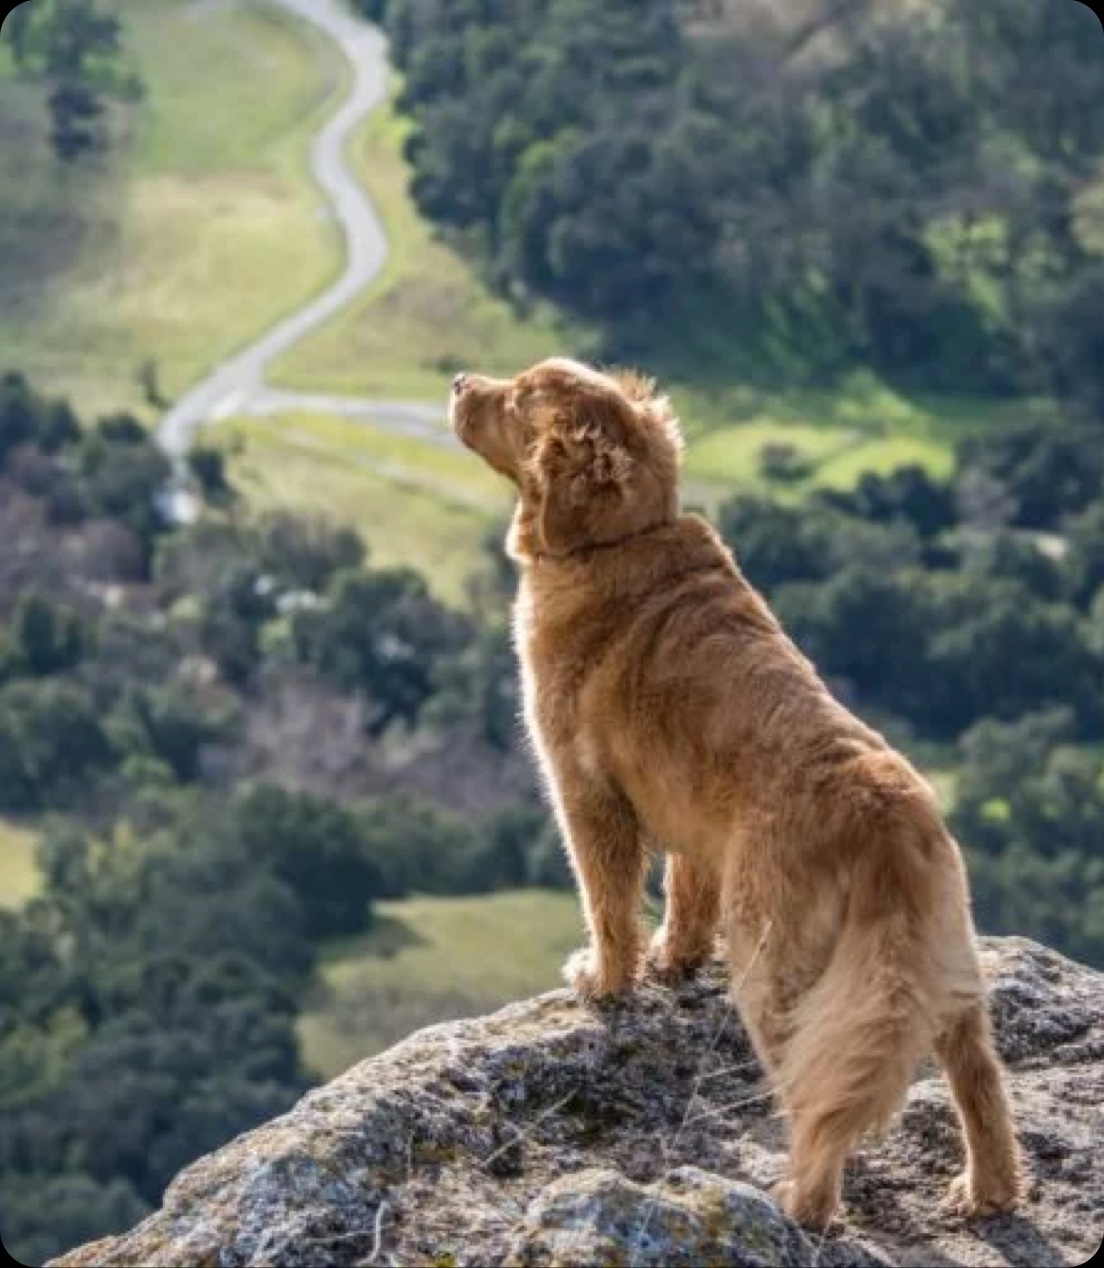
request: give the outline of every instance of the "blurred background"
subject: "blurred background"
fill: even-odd
[[[647,368],[671,391],[688,437],[686,503],[709,514],[838,692],[905,749],[931,778],[969,857],[982,929],[1027,934],[1104,967],[1104,30],[1091,9],[1071,0],[27,0],[3,22],[0,60],[0,1233],[25,1264],[136,1221],[189,1160],[289,1106],[303,1090],[431,1021],[475,1013],[558,983],[558,964],[581,936],[571,881],[520,738],[507,609],[515,581],[500,548],[510,502],[504,485],[449,441],[442,404],[459,367],[507,374],[553,352]],[[375,248],[348,286],[349,300],[261,359],[266,334],[344,276],[346,220],[357,214]],[[314,142],[349,99],[335,160]]]

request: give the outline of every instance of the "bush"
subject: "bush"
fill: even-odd
[[[93,773],[110,768],[118,759],[97,710],[86,692],[74,683],[47,680],[42,682],[14,682],[0,688],[0,811],[20,813],[62,804],[86,786]]]
[[[326,605],[297,611],[292,620],[292,640],[298,658],[344,689],[363,693],[374,709],[369,729],[378,736],[397,720],[412,725],[436,689],[438,669],[445,656],[458,648],[465,629],[459,619],[432,598],[423,579],[409,570],[399,569],[365,573],[346,571],[336,576]]]
[[[150,1213],[150,1206],[142,1200],[127,1181],[118,1178],[105,1182],[95,1180],[84,1172],[77,1171],[69,1174],[51,1175],[0,1173],[0,1233],[5,1248],[17,1264],[37,1265],[66,1250],[107,1235],[120,1233],[133,1226]]]
[[[760,448],[758,456],[760,474],[764,479],[774,483],[796,483],[808,478],[814,470],[813,464],[806,454],[792,444],[781,442],[766,443]]]
[[[89,636],[84,624],[75,612],[32,592],[21,597],[9,625],[5,641],[8,651],[9,677],[17,673],[37,677],[43,677],[68,671],[78,664],[86,650]]]
[[[313,938],[362,932],[370,922],[372,901],[385,893],[386,879],[359,818],[334,802],[262,784],[240,795],[234,802],[234,834],[251,861],[272,872],[296,894],[304,909],[307,934]]]

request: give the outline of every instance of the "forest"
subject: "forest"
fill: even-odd
[[[829,0],[797,5],[740,4],[717,0],[612,0],[599,6],[583,0],[357,0],[362,10],[384,22],[403,81],[400,103],[416,124],[408,141],[418,208],[482,260],[488,278],[520,304],[544,298],[600,327],[608,354],[704,375],[772,376],[823,382],[856,363],[925,390],[1048,395],[1104,406],[1104,267],[1100,19],[1075,0],[939,0],[919,6],[892,0]]]
[[[191,464],[208,500],[208,514],[191,529],[175,528],[159,509],[169,466],[145,428],[123,415],[82,427],[67,404],[42,398],[16,373],[0,380],[0,812],[40,824],[41,892],[18,911],[0,911],[0,1188],[5,1246],[28,1264],[139,1216],[187,1160],[288,1107],[311,1081],[299,1058],[294,1022],[322,940],[368,927],[374,899],[566,882],[566,868],[514,739],[514,677],[491,560],[480,622],[437,604],[416,574],[372,568],[364,542],[342,527],[278,515],[256,521],[239,512],[216,451],[194,450]],[[435,754],[460,748],[469,762],[452,780],[433,774]]]

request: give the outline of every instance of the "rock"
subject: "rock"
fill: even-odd
[[[650,1187],[633,1183],[613,1169],[590,1169],[556,1180],[528,1207],[523,1228],[506,1255],[506,1263],[524,1265],[633,1265],[642,1268],[729,1264],[749,1268],[797,1268],[809,1264],[861,1266],[887,1264],[886,1259],[851,1241],[816,1242],[796,1227],[764,1193],[746,1184],[725,1179],[691,1166],[677,1167]]]
[[[1104,1180],[1096,1163],[1104,1137],[1104,976],[1023,940],[993,940],[984,946],[999,1042],[1005,1055],[1031,1179],[1022,1211],[972,1224],[939,1210],[939,1202],[961,1162],[960,1137],[942,1080],[934,1066],[918,1072],[905,1112],[885,1141],[862,1149],[848,1169],[841,1215],[825,1238],[796,1228],[763,1191],[783,1172],[786,1137],[728,997],[720,964],[673,991],[649,984],[628,1002],[594,1009],[560,991],[514,1005],[490,1017],[432,1027],[309,1094],[289,1113],[190,1165],[168,1188],[162,1209],[128,1233],[80,1248],[53,1262],[59,1265],[218,1265],[565,1265],[914,1265],[1076,1265],[1088,1259],[1104,1235]]]

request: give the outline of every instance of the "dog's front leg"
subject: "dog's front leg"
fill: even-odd
[[[629,802],[614,789],[598,784],[590,776],[561,775],[557,782],[557,816],[579,884],[591,944],[570,957],[564,968],[565,978],[583,998],[599,998],[628,991],[640,972],[642,938],[639,917],[645,871],[646,856],[636,816]]]

